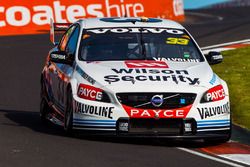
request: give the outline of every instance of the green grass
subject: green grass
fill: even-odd
[[[221,78],[227,82],[229,89],[231,108],[231,110],[233,118],[233,122],[238,125],[239,125],[248,129],[250,129],[250,47],[246,47],[248,48],[239,49],[228,51],[222,52],[224,59],[222,63],[217,65],[213,65],[212,67],[215,73],[219,75]]]

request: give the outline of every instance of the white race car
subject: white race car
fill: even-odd
[[[222,54],[215,52],[211,52],[204,56],[195,41],[183,26],[175,22],[169,20],[150,18],[94,18],[92,19],[84,19],[72,24],[52,23],[51,28],[51,39],[56,46],[49,53],[41,77],[41,95],[40,114],[43,121],[49,120],[64,127],[66,132],[70,132],[74,129],[78,129],[99,134],[127,137],[144,137],[198,139],[202,139],[210,141],[224,142],[229,140],[231,135],[231,124],[228,85],[213,72],[209,64],[216,64],[222,62]],[[54,42],[54,32],[65,31],[59,43]]]

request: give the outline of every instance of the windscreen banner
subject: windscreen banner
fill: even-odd
[[[49,30],[50,19],[52,18],[54,22],[63,23],[72,23],[82,18],[107,17],[120,17],[125,16],[130,17],[139,17],[143,16],[148,17],[156,17],[170,19],[177,21],[183,21],[184,17],[183,0],[111,0],[43,0],[23,0],[15,1],[0,0],[0,36],[9,35],[38,34],[43,33],[47,33]]]

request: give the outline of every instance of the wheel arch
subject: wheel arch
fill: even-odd
[[[73,95],[76,95],[77,93],[77,80],[75,79],[71,79],[67,86],[67,91],[69,91],[71,89]]]

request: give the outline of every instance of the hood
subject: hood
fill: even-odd
[[[213,72],[209,65],[205,62],[194,63],[190,62],[175,62],[151,61],[112,61],[90,62],[79,62],[79,67],[85,71],[88,75],[94,79],[99,86],[108,88],[115,91],[117,88],[117,91],[125,90],[129,92],[132,91],[152,91],[173,90],[193,90],[194,88],[201,87],[209,88],[211,85],[209,82],[213,76]]]

